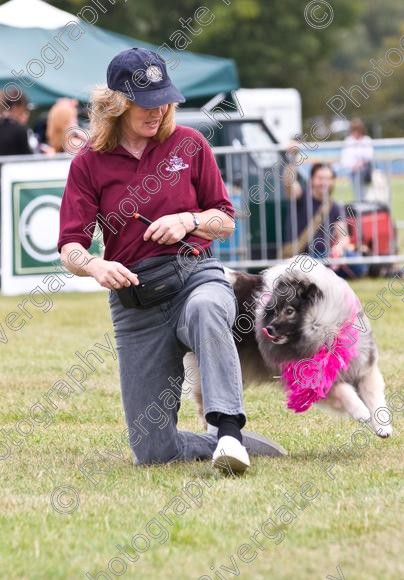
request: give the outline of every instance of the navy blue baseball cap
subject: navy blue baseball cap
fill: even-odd
[[[172,83],[167,73],[166,64],[163,58],[155,52],[142,48],[131,48],[120,53],[113,58],[107,69],[107,85],[109,89],[122,92],[130,100],[144,108],[154,108],[165,104],[185,102],[185,98]]]

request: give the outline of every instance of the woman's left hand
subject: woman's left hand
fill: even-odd
[[[149,225],[143,237],[144,241],[151,240],[160,244],[168,245],[175,244],[185,236],[188,230],[184,226],[179,219],[177,214],[170,214],[159,218]],[[182,214],[183,221],[187,224],[187,214]]]

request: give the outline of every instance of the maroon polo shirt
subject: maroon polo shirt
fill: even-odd
[[[154,140],[149,141],[139,161],[120,145],[110,152],[96,152],[90,149],[75,157],[71,164],[60,210],[60,231],[58,245],[59,253],[64,244],[78,242],[86,248],[90,247],[96,223],[101,226],[105,248],[105,259],[119,262],[126,266],[146,257],[178,253],[179,244],[166,245],[143,240],[147,225],[131,217],[136,210],[152,221],[166,215],[189,211],[199,212],[210,209],[219,209],[234,218],[235,213],[209,143],[197,130],[178,125],[171,136],[162,143]],[[213,242],[190,234],[185,240],[206,250]],[[219,222],[211,226],[219,230]]]

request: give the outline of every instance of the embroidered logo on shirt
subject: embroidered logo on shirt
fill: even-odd
[[[169,162],[170,167],[166,167],[167,171],[172,172],[177,172],[181,170],[185,169],[189,167],[189,165],[184,163],[183,159],[177,156],[172,156]]]

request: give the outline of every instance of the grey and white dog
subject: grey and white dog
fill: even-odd
[[[369,321],[360,305],[359,300],[349,284],[321,263],[306,255],[300,255],[272,268],[268,268],[256,275],[225,268],[226,279],[232,284],[239,310],[232,330],[241,363],[244,386],[266,384],[279,374],[282,363],[311,358],[331,337],[335,337],[351,314],[353,302],[360,306],[354,323],[357,330],[357,354],[349,363],[347,369],[339,373],[326,398],[319,401],[319,405],[339,413],[347,414],[359,421],[368,421],[374,432],[381,437],[391,436],[392,429],[387,417],[383,377],[378,366],[378,354]],[[203,421],[203,403],[201,391],[201,380],[196,358],[190,351],[184,358],[184,367],[193,367],[192,372],[193,379],[191,387],[201,417]]]

